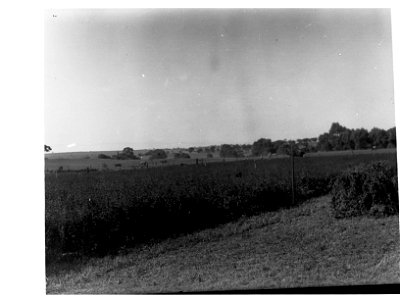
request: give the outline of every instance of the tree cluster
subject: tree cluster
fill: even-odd
[[[227,157],[225,158],[231,157],[235,158],[244,157],[244,155],[242,147],[239,145],[233,145],[223,144],[222,146],[221,144],[220,155],[222,157]]]
[[[332,151],[349,150],[368,149],[391,148],[396,148],[396,128],[394,127],[387,130],[381,129],[375,127],[369,131],[365,129],[349,129],[336,122],[331,125],[329,132],[323,133],[317,138],[310,138],[298,139],[295,141],[279,140],[273,141],[270,139],[262,138],[254,142],[252,146],[252,155],[257,156],[268,156],[272,154],[291,154],[291,145],[292,143],[294,155],[298,156],[302,156],[306,153],[320,151]]]
[[[301,139],[296,141],[288,140],[290,141],[285,140],[281,140],[273,141],[269,139],[262,138],[254,142],[251,150],[253,156],[268,156],[272,154],[276,154],[283,155],[283,154],[290,155],[292,150],[295,156],[303,156],[305,153],[315,151],[313,146],[315,142],[312,141],[312,139]]]
[[[174,153],[174,158],[180,159],[179,158],[189,159],[191,158],[189,154],[182,152],[178,152],[180,153]]]
[[[163,159],[167,158],[167,154],[164,150],[160,149],[155,149],[147,152],[146,155],[150,156],[150,158],[151,160],[156,159]]]
[[[337,123],[333,123],[329,131],[319,136],[317,148],[321,151],[344,150],[372,149],[387,148],[396,148],[396,128],[394,127],[387,130],[381,129],[374,127],[369,131],[363,128],[359,129],[349,129]]]
[[[133,149],[129,147],[127,147],[123,149],[122,152],[118,152],[116,155],[110,156],[102,153],[98,155],[98,158],[101,159],[116,159],[121,160],[136,159],[140,159],[140,157],[136,156]]]

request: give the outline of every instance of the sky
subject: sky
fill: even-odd
[[[331,124],[336,121],[349,128],[389,128],[395,126],[390,10],[346,9],[339,10],[327,9],[208,9],[122,9],[118,10],[54,10],[45,13],[45,143],[52,146],[54,152],[120,150],[127,146],[136,149],[163,148],[252,143],[262,137],[274,140],[314,137],[328,131]]]

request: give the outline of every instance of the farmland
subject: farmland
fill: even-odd
[[[69,172],[57,174],[46,174],[45,186],[46,196],[46,245],[48,253],[56,256],[62,252],[104,253],[111,250],[110,247],[130,246],[144,241],[163,238],[221,224],[243,216],[248,216],[297,204],[313,197],[323,195],[329,192],[332,181],[338,173],[349,166],[374,160],[385,160],[396,166],[396,154],[379,153],[368,155],[296,158],[295,165],[295,183],[296,204],[291,201],[290,170],[291,164],[289,158],[252,161],[241,161],[200,165],[169,166],[159,169],[128,170],[117,172]]]
[[[117,154],[119,151],[104,151],[82,152],[60,153],[45,154],[45,170],[51,172],[57,171],[61,169],[64,171],[75,171],[88,169],[105,170],[130,170],[140,168],[144,162],[148,162],[148,167],[154,167],[179,165],[183,164],[188,165],[196,164],[196,159],[201,160],[206,163],[237,161],[240,160],[258,160],[262,157],[250,157],[248,153],[244,158],[222,158],[218,151],[214,152],[212,158],[207,157],[207,153],[202,153],[182,151],[184,153],[190,154],[191,159],[174,158],[174,154],[180,152],[180,150],[170,150],[167,158],[163,159],[149,160],[149,156],[142,156],[142,159],[136,160],[99,159],[98,154],[105,154],[111,156]],[[390,149],[364,150],[331,151],[325,152],[306,153],[305,157],[334,156],[351,156],[381,154],[396,154],[396,148],[388,148]],[[273,155],[268,159],[283,158],[287,158],[287,155]],[[144,153],[148,150],[135,150],[135,156]]]
[[[365,217],[338,220],[333,217],[330,210],[330,196],[319,197],[295,208],[264,213],[250,218],[243,218],[220,226],[175,238],[170,238],[158,243],[144,245],[120,252],[116,255],[65,262],[61,265],[48,266],[47,294],[116,294],[203,291],[242,290],[278,288],[381,284],[400,283],[398,216],[381,218]]]
[[[49,291],[56,291],[55,282],[68,273],[70,269],[90,264],[110,255],[120,256],[121,250],[144,255],[142,249],[148,245],[164,245],[165,241],[175,242],[203,231],[219,236],[222,243],[229,243],[230,235],[224,232],[254,219],[266,226],[280,214],[290,214],[292,210],[297,211],[306,205],[307,211],[311,210],[310,216],[321,213],[311,207],[321,207],[315,199],[308,205],[307,200],[329,194],[335,178],[345,169],[374,161],[382,161],[396,169],[396,153],[384,152],[366,152],[362,154],[300,157],[295,158],[295,203],[292,202],[290,181],[291,165],[290,158],[226,161],[195,165],[172,165],[161,168],[135,169],[115,171],[45,173],[46,210],[46,260],[48,276],[56,281],[50,284]],[[149,288],[146,281],[139,289],[127,286],[129,280],[118,273],[119,281],[124,282],[126,291],[139,292],[176,289],[171,287]],[[324,198],[323,213],[329,215],[329,231],[337,232],[334,215],[329,208],[331,200],[329,196]],[[320,261],[314,262],[326,284],[339,284],[338,277],[327,278],[321,266],[323,258],[323,253]],[[293,278],[286,282],[267,283],[267,287],[297,286],[298,280]],[[279,231],[290,240],[292,234],[286,218]],[[382,228],[395,228],[397,217],[384,218]],[[360,231],[375,223],[374,217],[363,217]],[[262,283],[254,279],[246,279],[245,288],[261,287]],[[63,274],[64,259],[71,255],[78,259],[71,263]],[[218,285],[199,285],[204,288],[230,288],[220,281]],[[321,235],[326,232],[320,232],[311,238],[318,244],[325,240]],[[398,242],[391,237],[386,241],[394,252]],[[365,283],[367,279],[354,273],[354,283]],[[308,226],[307,219],[302,214],[298,226]],[[204,271],[187,270],[193,276],[203,276]],[[382,259],[383,251],[377,253],[373,244],[374,259]],[[309,285],[318,281],[306,279],[302,284]],[[163,265],[164,251],[156,261]],[[340,220],[341,224],[359,227],[355,224]],[[245,236],[254,234],[251,224]],[[288,264],[286,260],[270,267],[279,269],[279,264]],[[277,256],[279,251],[279,243],[286,244],[277,237]],[[185,287],[189,290],[199,286],[190,284]],[[131,261],[130,254],[119,259]],[[213,231],[220,232],[225,224],[232,224],[218,234]],[[97,279],[87,279],[97,285]],[[89,292],[101,292],[90,287]],[[112,262],[118,264],[115,271],[119,272],[119,262]],[[291,253],[289,244],[285,253]],[[357,271],[361,273],[364,261]],[[265,251],[256,247],[253,251]],[[75,290],[71,284],[69,291]],[[368,268],[374,267],[372,261]],[[184,251],[190,251],[182,245]],[[297,276],[309,276],[302,273]],[[362,233],[365,240],[367,233]],[[341,243],[336,236],[336,243]],[[336,261],[340,256],[334,255]],[[314,226],[325,226],[321,223]]]

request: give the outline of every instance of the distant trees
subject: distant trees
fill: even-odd
[[[391,148],[395,148],[396,146],[396,128],[394,127],[392,128],[391,128],[387,131],[388,137],[388,146],[386,147]]]
[[[244,157],[244,154],[242,149],[240,145],[233,145],[223,144],[222,146],[221,144],[220,155],[220,156],[225,158],[232,157],[236,158],[243,157]]]
[[[297,147],[299,151],[305,153],[312,152],[316,152],[317,150],[317,138],[305,138],[301,139],[297,139],[296,142]]]
[[[205,153],[209,159],[214,156],[210,154],[219,151],[220,157],[225,158],[231,157],[238,158],[248,156],[250,151],[252,156],[268,156],[272,154],[291,154],[292,148],[295,156],[302,156],[308,152],[325,151],[356,150],[363,149],[396,148],[396,127],[386,130],[375,127],[369,131],[363,128],[355,129],[349,129],[335,121],[330,127],[329,131],[321,134],[318,138],[309,138],[297,139],[296,141],[280,140],[273,141],[267,138],[260,138],[252,144],[232,145],[227,144],[202,147],[190,147],[186,150],[190,153],[196,152],[199,153]],[[99,154],[97,158],[104,159],[112,158],[117,159],[141,159],[134,154],[134,150],[130,147],[126,147],[119,153],[111,157],[104,154]],[[162,149],[156,149],[146,152],[145,154],[141,153],[140,156],[147,155],[152,159],[167,159],[168,153]],[[188,153],[180,151],[179,153],[174,153],[174,158],[192,158]],[[45,152],[51,151],[51,147],[45,144]]]
[[[167,154],[164,150],[160,149],[154,149],[156,150],[151,150],[146,153],[146,155],[149,155],[151,160],[156,159],[163,159],[167,158]]]
[[[388,130],[385,130],[374,127],[369,131],[363,128],[357,129],[349,129],[337,123],[333,123],[330,128],[329,132],[321,134],[318,139],[317,149],[321,151],[342,150],[352,150],[376,148],[385,148],[396,147],[396,131],[395,127]]]
[[[253,146],[250,144],[245,144],[241,145],[243,151],[251,151]]]
[[[352,146],[354,143],[354,149],[358,150],[359,149],[364,149],[371,148],[371,145],[369,135],[367,130],[363,128],[359,129],[357,129],[353,131],[352,130],[351,140],[353,141]],[[338,146],[336,150],[344,150],[339,147]]]
[[[318,150],[323,151],[329,151],[333,150],[332,144],[330,140],[330,137],[328,133],[323,133],[325,134],[320,135],[318,139],[318,144],[317,146]]]
[[[290,143],[294,143],[294,151],[296,156],[302,156],[306,153],[320,151],[331,151],[384,148],[392,148],[396,147],[396,129],[395,127],[385,130],[374,127],[369,131],[363,128],[357,129],[350,129],[343,126],[337,122],[333,122],[328,132],[323,133],[317,138],[310,138],[298,139],[295,141],[280,140],[272,141],[266,138],[261,138],[253,143],[251,150],[253,156],[263,156],[271,154],[290,154]],[[246,148],[242,145],[242,151]]]
[[[252,150],[252,154],[255,156],[262,156],[267,155],[271,153],[275,153],[276,151],[272,142],[270,139],[260,138],[262,139],[260,139],[253,143]]]
[[[133,149],[129,147],[125,147],[122,151],[123,152],[119,152],[115,155],[111,158],[123,160],[132,159],[140,159],[140,157],[136,156]]]
[[[180,152],[178,153],[174,153],[174,158],[180,159],[179,158],[189,159],[191,158],[189,154],[188,153]]]
[[[372,146],[377,148],[380,147],[387,148],[389,142],[388,139],[388,132],[382,129],[380,129],[375,127],[370,131],[369,136]]]
[[[316,139],[298,139],[296,142],[291,140],[287,141],[288,140],[282,140],[272,141],[269,139],[262,138],[253,143],[252,152],[253,156],[266,156],[272,154],[287,155],[291,155],[291,144],[294,146],[293,151],[296,156],[303,156],[307,152],[316,151],[316,143],[317,145]]]

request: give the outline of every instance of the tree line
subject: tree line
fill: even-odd
[[[301,156],[308,152],[327,151],[355,150],[368,149],[396,148],[396,128],[394,127],[386,130],[375,127],[369,131],[363,128],[357,129],[351,129],[344,127],[337,122],[333,122],[328,132],[323,133],[317,138],[309,138],[299,139],[295,141],[291,140],[283,140],[271,141],[270,139],[262,138],[253,143],[252,148],[252,154],[255,156],[260,156],[274,154],[289,154],[291,145],[294,146],[295,154]]]
[[[329,131],[319,136],[318,141],[318,150],[323,151],[368,149],[396,148],[396,128],[394,127],[386,130],[375,127],[369,131],[363,128],[359,129],[350,129],[343,126],[338,123],[333,123]]]
[[[337,122],[333,122],[328,132],[323,133],[318,137],[293,140],[277,140],[273,141],[267,138],[260,138],[252,144],[238,144],[234,145],[230,144],[214,145],[206,147],[191,147],[184,149],[189,153],[184,153],[181,148],[179,153],[174,154],[174,158],[190,158],[190,154],[194,152],[201,153],[207,153],[207,157],[213,157],[212,153],[219,152],[220,157],[231,157],[238,158],[248,156],[269,156],[275,154],[291,154],[292,150],[296,156],[302,156],[306,153],[321,151],[335,151],[348,150],[373,149],[396,148],[396,127],[386,130],[375,127],[369,131],[363,128],[355,129],[350,129],[343,126]],[[135,155],[133,148],[127,147],[113,156],[108,156],[104,154],[99,154],[97,158],[106,159],[141,159],[142,155],[148,156],[152,159],[164,159],[168,156],[166,151],[162,149],[154,149],[149,151],[144,154]],[[50,146],[45,145],[44,149],[47,153],[52,150]]]

